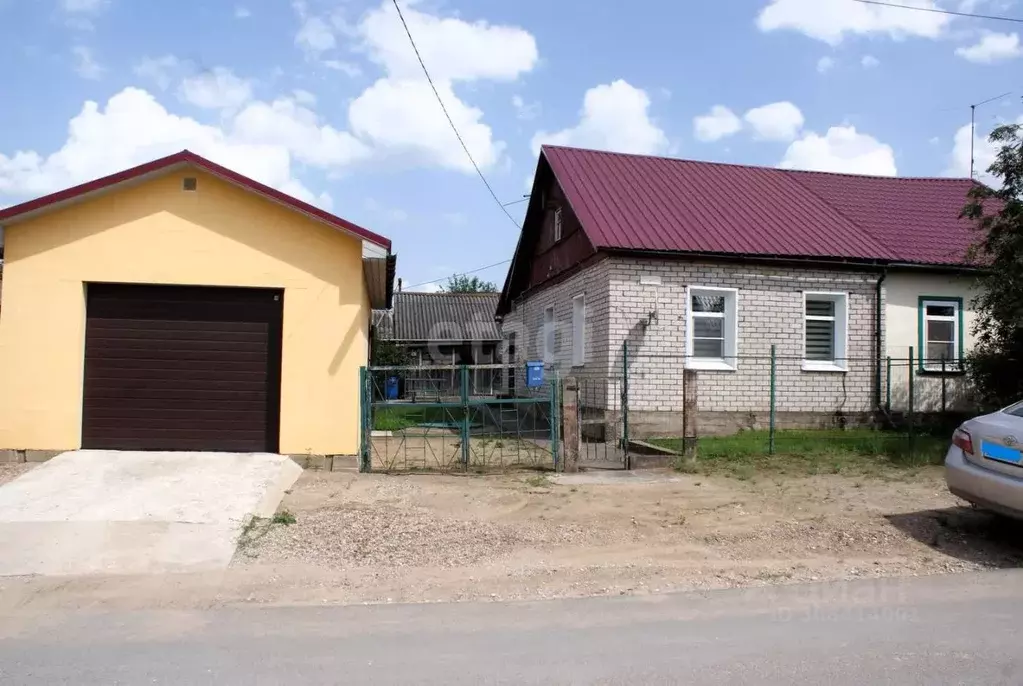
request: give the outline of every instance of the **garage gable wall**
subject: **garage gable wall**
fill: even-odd
[[[132,186],[6,228],[3,302],[0,319],[0,449],[73,450],[81,445],[83,357],[86,314],[85,283],[94,282],[284,288],[280,446],[282,453],[355,454],[358,446],[358,370],[367,360],[370,311],[362,271],[362,241],[205,173],[187,169]],[[183,191],[182,178],[197,178],[197,191]]]

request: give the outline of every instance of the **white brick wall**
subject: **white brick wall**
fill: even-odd
[[[629,340],[630,372],[630,405],[637,410],[680,411],[686,332],[686,286],[738,288],[738,371],[699,371],[699,409],[721,411],[763,411],[769,409],[770,345],[778,346],[776,399],[778,411],[823,412],[859,412],[873,409],[875,338],[875,288],[877,276],[868,272],[793,268],[778,268],[753,265],[619,258],[612,261],[610,273],[611,314],[609,344],[612,350],[620,350],[624,341]],[[848,373],[802,371],[804,291],[832,291],[848,293]],[[660,285],[642,284],[659,279]]]
[[[555,308],[556,335],[555,364],[564,376],[571,374],[584,379],[622,375],[624,341],[629,341],[629,392],[632,409],[641,411],[680,412],[686,332],[686,286],[738,288],[738,371],[699,371],[700,410],[761,413],[769,408],[770,346],[777,345],[776,408],[781,412],[865,412],[873,409],[875,340],[875,273],[852,271],[771,267],[751,265],[612,257],[597,263],[562,282],[543,289],[516,303],[504,322],[504,333],[518,332],[518,361],[543,359],[543,309],[552,304]],[[834,291],[848,293],[848,371],[844,373],[802,371],[804,291]],[[587,305],[586,366],[571,369],[572,297],[585,291]]]
[[[609,284],[608,279],[610,260],[603,260],[552,286],[547,287],[512,305],[511,311],[503,320],[502,329],[506,344],[510,333],[516,333],[517,348],[516,363],[523,363],[528,360],[543,360],[543,313],[545,308],[554,305],[555,335],[554,365],[565,375],[571,373],[579,375],[606,375],[608,361]],[[572,368],[572,298],[585,293],[586,312],[585,323],[585,366]]]

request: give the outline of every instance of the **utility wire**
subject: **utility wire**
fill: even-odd
[[[519,224],[502,203],[477,164],[457,128],[442,99],[424,62],[407,24],[397,0],[392,1],[418,60],[436,98],[446,118],[466,155],[477,173],[496,203],[517,229],[521,230]]]
[[[475,269],[459,274],[455,274],[450,277],[447,276],[432,280],[415,284],[404,288],[408,289],[412,289],[417,287],[435,283],[449,278],[456,277],[465,276],[510,263],[513,260],[509,259],[500,262]]]
[[[503,204],[504,207],[506,207],[522,203],[527,201],[531,198],[527,197],[526,197],[521,199],[504,203]]]
[[[963,17],[1020,23],[1023,23],[1023,18],[979,14],[973,13],[953,11],[934,7],[924,7],[893,3],[876,0],[853,0],[863,4],[867,4],[886,7],[935,13]]]

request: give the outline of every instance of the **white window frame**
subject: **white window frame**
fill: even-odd
[[[556,243],[562,240],[563,224],[562,209],[560,208],[556,208],[554,214],[554,227],[553,229],[554,241]]]
[[[803,359],[802,371],[831,372],[838,372],[843,373],[848,371],[848,318],[849,310],[848,303],[849,299],[848,292],[804,291],[802,301],[803,345]],[[806,359],[806,323],[808,319],[833,319],[835,324],[833,331],[833,339],[834,361],[812,360]],[[808,300],[829,300],[835,303],[835,313],[833,318],[829,317],[810,316],[806,314],[806,304]]]
[[[572,303],[572,367],[579,367],[585,365],[586,361],[585,341],[586,312],[585,293],[573,296]]]
[[[555,332],[555,310],[553,305],[544,308],[543,313],[543,361],[546,363],[554,363]]]
[[[943,299],[936,297],[921,300],[921,323],[923,328],[920,334],[922,348],[918,353],[921,359],[920,368],[929,372],[942,372],[941,360],[933,361],[928,356],[928,321],[940,321],[951,322],[953,326],[953,358],[947,361],[945,368],[946,372],[960,371],[960,350],[962,331],[960,330],[961,308],[960,300],[956,298]],[[951,317],[926,314],[929,305],[940,306],[953,306],[953,314]]]
[[[726,288],[702,286],[686,286],[686,367],[690,369],[716,371],[737,371],[739,341],[738,336],[738,300],[739,292],[737,288]],[[724,321],[723,329],[724,341],[724,356],[720,358],[694,358],[693,324],[694,316],[704,316],[709,313],[694,313],[691,300],[697,295],[725,296],[725,310],[721,317]]]

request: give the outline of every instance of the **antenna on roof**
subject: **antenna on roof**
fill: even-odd
[[[975,116],[977,107],[983,105],[999,100],[1012,94],[1012,92],[1007,92],[997,96],[993,97],[976,104],[970,105],[971,111],[971,145],[970,176],[971,180],[975,178],[975,139],[976,123]]]
[[[976,125],[975,121],[976,105],[971,105],[971,139],[970,172],[970,179],[973,180],[975,176],[975,135]]]

